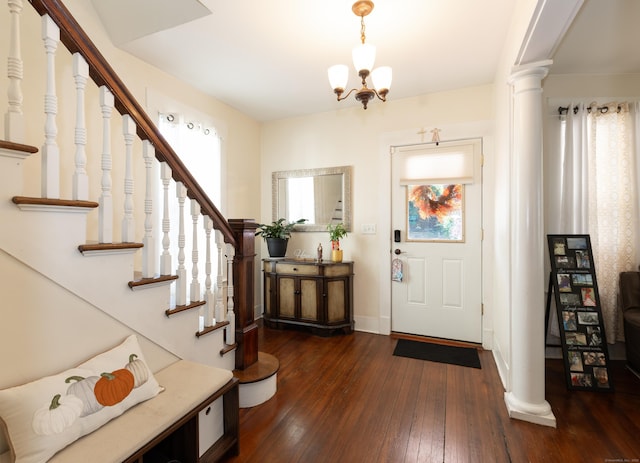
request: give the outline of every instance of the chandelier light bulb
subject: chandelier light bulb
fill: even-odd
[[[353,48],[352,52],[352,56],[355,69],[358,73],[363,70],[370,72],[373,68],[375,61],[376,51],[376,47],[370,44],[362,43]]]
[[[349,71],[347,65],[340,64],[332,66],[328,69],[328,76],[331,87],[334,91],[338,89],[344,90],[347,84]]]
[[[372,80],[374,87],[379,93],[384,92],[388,92],[390,88],[392,80],[392,71],[391,67],[387,66],[383,66],[377,68],[373,70],[371,74]]]

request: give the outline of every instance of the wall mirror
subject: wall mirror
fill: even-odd
[[[272,172],[272,209],[273,221],[283,217],[288,223],[303,218],[307,219],[304,225],[297,225],[294,231],[326,231],[328,224],[344,223],[347,230],[351,232],[351,166]]]

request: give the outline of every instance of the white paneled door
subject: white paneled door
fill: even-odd
[[[392,230],[391,236],[392,296],[392,331],[434,337],[478,343],[482,342],[482,170],[481,139],[396,147],[392,148]]]

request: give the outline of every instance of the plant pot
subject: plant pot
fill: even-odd
[[[343,250],[339,249],[333,249],[332,252],[331,256],[331,260],[334,262],[342,262],[343,256]]]
[[[266,241],[269,255],[274,258],[285,257],[288,241],[288,239],[276,238],[266,238]]]

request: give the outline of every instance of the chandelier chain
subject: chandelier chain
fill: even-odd
[[[364,44],[365,44],[365,29],[364,16],[361,16],[361,43]]]

